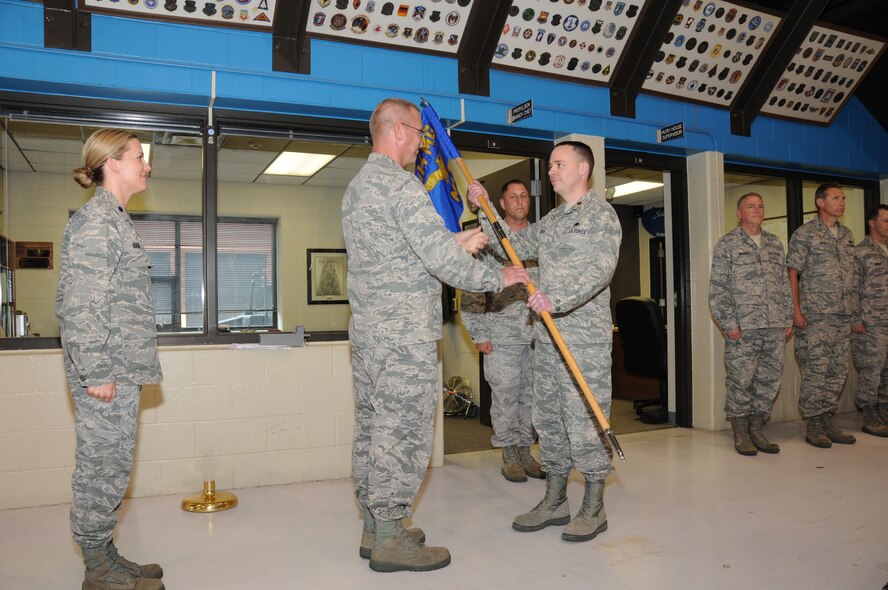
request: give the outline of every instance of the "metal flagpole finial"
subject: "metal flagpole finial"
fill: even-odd
[[[420,98],[421,104],[424,108],[430,105],[430,103],[424,98],[426,97],[421,96]]]

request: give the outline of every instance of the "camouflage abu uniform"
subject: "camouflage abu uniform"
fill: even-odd
[[[110,538],[117,521],[117,511],[128,485],[134,454],[136,427],[141,384],[161,382],[162,375],[157,355],[154,305],[149,272],[150,263],[128,214],[113,194],[99,186],[94,195],[68,222],[62,246],[60,279],[56,299],[56,314],[60,325],[67,378],[74,397],[76,442],[75,467],[72,479],[73,501],[70,513],[71,527],[76,541],[84,548],[102,547]],[[87,387],[116,383],[117,395],[110,403],[87,396]]]
[[[519,232],[511,232],[506,223],[500,222],[520,258],[537,258],[539,265],[539,290],[549,296],[553,306],[552,317],[605,416],[609,416],[611,401],[611,352],[613,339],[609,286],[617,264],[622,232],[618,218],[612,206],[589,190],[574,206],[561,204],[536,223]],[[598,431],[596,421],[560,352],[552,340],[544,321],[537,321],[534,328],[534,377],[533,423],[539,436],[542,469],[551,475],[567,477],[573,467],[589,479],[602,481],[612,471],[611,456]],[[485,230],[489,233],[489,223],[482,214]]]
[[[494,447],[529,446],[535,442],[531,414],[533,379],[531,349],[531,333],[534,313],[526,306],[528,294],[526,285],[518,284],[505,289],[500,293],[478,293],[465,291],[462,295],[460,316],[474,343],[493,342],[493,349],[491,353],[484,355],[484,376],[491,388],[491,416],[494,432],[491,443]],[[487,247],[481,255],[494,259],[502,266],[511,265],[511,261],[498,257]],[[536,261],[526,261],[525,265],[532,281],[537,281]]]
[[[856,289],[854,283],[854,246],[852,232],[837,220],[838,238],[834,237],[830,229],[818,216],[803,225],[791,236],[786,266],[799,272],[799,300],[802,313],[808,321],[807,329],[794,328],[795,340],[795,354],[800,366],[802,375],[799,397],[799,409],[803,419],[834,412],[847,376],[850,339],[851,316]]]
[[[864,406],[876,404],[888,404],[888,255],[882,247],[867,237],[855,247],[859,293],[852,320],[852,325],[864,324],[866,332],[862,334],[852,333],[852,352],[855,363],[859,370],[855,397],[857,406]]]
[[[792,325],[793,304],[789,281],[785,268],[783,245],[775,235],[761,230],[760,246],[739,226],[719,239],[714,249],[709,286],[709,299],[712,316],[723,333],[741,328],[741,338],[735,340],[725,337],[726,396],[725,413],[728,418],[760,413],[766,422],[778,391],[783,368],[786,328]]]
[[[434,409],[440,392],[436,341],[441,338],[441,280],[462,289],[502,291],[503,281],[499,268],[483,264],[466,253],[442,223],[420,181],[383,154],[373,152],[345,192],[342,207],[342,224],[348,255],[348,295],[352,313],[349,330],[352,352],[355,395],[355,419],[353,462],[356,495],[362,507],[384,520],[398,520],[408,516],[430,459]]]

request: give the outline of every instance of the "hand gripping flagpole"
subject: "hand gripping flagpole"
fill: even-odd
[[[594,396],[576,362],[548,311],[541,311],[541,316],[558,348],[569,367],[584,396],[611,446],[623,462],[627,460],[607,419]],[[480,205],[490,221],[494,232],[502,247],[511,261],[515,265],[524,266],[522,261],[518,257],[508,238],[496,218],[486,198],[482,197],[480,201]],[[473,184],[475,180],[466,165],[461,156],[454,158],[468,183]],[[531,281],[527,283],[528,294],[533,295],[537,290]],[[422,106],[431,108],[430,104],[422,97]]]

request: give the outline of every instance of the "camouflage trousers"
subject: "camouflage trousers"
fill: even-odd
[[[799,396],[799,412],[804,419],[835,411],[848,374],[850,341],[850,319],[846,316],[830,316],[808,317],[808,325],[806,329],[794,328],[795,340],[795,355],[801,370],[801,382]]]
[[[877,403],[883,404],[888,403],[888,327],[882,326],[867,326],[867,332],[863,334],[851,334],[851,346],[854,362],[858,370],[855,398],[856,404],[860,407]]]
[[[355,403],[355,419],[352,461],[356,496],[362,509],[369,508],[372,514],[384,520],[397,520],[410,516],[414,500],[424,477],[431,455],[435,408],[440,391],[436,341],[395,347],[352,348]]]
[[[534,434],[531,411],[533,388],[532,347],[528,345],[501,345],[494,343],[492,352],[484,356],[484,376],[491,388],[491,418],[494,434],[490,441],[494,447],[529,446],[534,443]]]
[[[724,358],[726,373],[726,389],[725,412],[728,418],[749,415],[755,413],[764,415],[765,419],[770,418],[771,408],[779,390],[784,362],[785,334],[783,328],[743,330],[741,338],[737,340],[725,339]]]
[[[572,467],[588,478],[602,481],[612,470],[611,455],[594,416],[556,345],[536,341],[533,355],[534,383],[534,395],[532,411],[533,423],[538,433],[542,468],[550,474],[567,477]],[[579,368],[586,380],[605,416],[609,416],[611,403],[611,343],[571,350]]]
[[[141,386],[117,384],[115,399],[110,402],[101,401],[87,395],[86,388],[74,387],[76,445],[75,452],[75,464],[72,480],[73,500],[70,511],[70,524],[74,539],[81,547],[92,548],[104,545],[111,537],[117,523],[120,504],[127,489],[133,464]]]

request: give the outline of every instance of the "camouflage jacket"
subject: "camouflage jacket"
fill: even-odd
[[[778,237],[766,231],[761,232],[761,245],[757,246],[753,239],[739,226],[719,239],[714,249],[709,284],[709,302],[712,315],[723,333],[737,328],[746,329],[785,328],[792,325],[793,309],[791,289],[785,266],[783,246]]]
[[[503,281],[499,268],[482,263],[464,251],[435,210],[427,193],[418,179],[384,154],[371,153],[367,161],[346,189],[342,204],[342,225],[348,256],[348,296],[352,314],[349,324],[350,341],[356,346],[397,345],[435,341],[441,338],[442,309],[440,280],[461,289],[480,291],[502,291]]]
[[[56,298],[55,312],[59,322],[67,377],[71,387],[87,387],[113,382],[131,384],[158,383],[163,379],[156,348],[157,339],[154,304],[149,270],[151,263],[127,212],[110,192],[99,186],[93,197],[69,219],[62,243],[60,278]]]
[[[852,324],[859,324],[879,326],[888,326],[888,257],[880,246],[867,237],[854,248],[856,263],[858,292],[859,296],[855,301],[856,305],[852,317]]]
[[[549,297],[553,305],[552,318],[569,347],[606,343],[611,345],[613,338],[609,286],[617,264],[622,233],[618,217],[612,206],[590,189],[575,205],[569,208],[563,203],[551,211],[538,222],[519,232],[512,232],[506,223],[499,221],[520,259],[538,259],[539,277],[538,288]],[[544,321],[535,322],[534,339],[548,343],[552,342]],[[488,235],[493,235],[489,222],[483,212],[480,217]],[[491,244],[499,255],[503,255],[500,245],[491,237]]]
[[[482,293],[464,291],[461,296],[460,315],[463,323],[475,343],[492,342],[503,344],[529,344],[532,339],[532,329],[535,313],[526,306],[528,294],[526,286],[519,284],[507,288],[499,293],[486,292]],[[511,265],[511,261],[496,255],[489,246],[479,256],[492,259],[502,266]],[[525,266],[532,281],[538,281],[537,264],[535,260],[527,260]]]
[[[818,216],[803,225],[795,231],[790,239],[786,265],[797,270],[799,274],[799,298],[802,314],[807,315],[850,315],[855,306],[852,299],[856,297],[853,235],[847,227],[837,222],[838,238],[834,237],[830,230]]]

